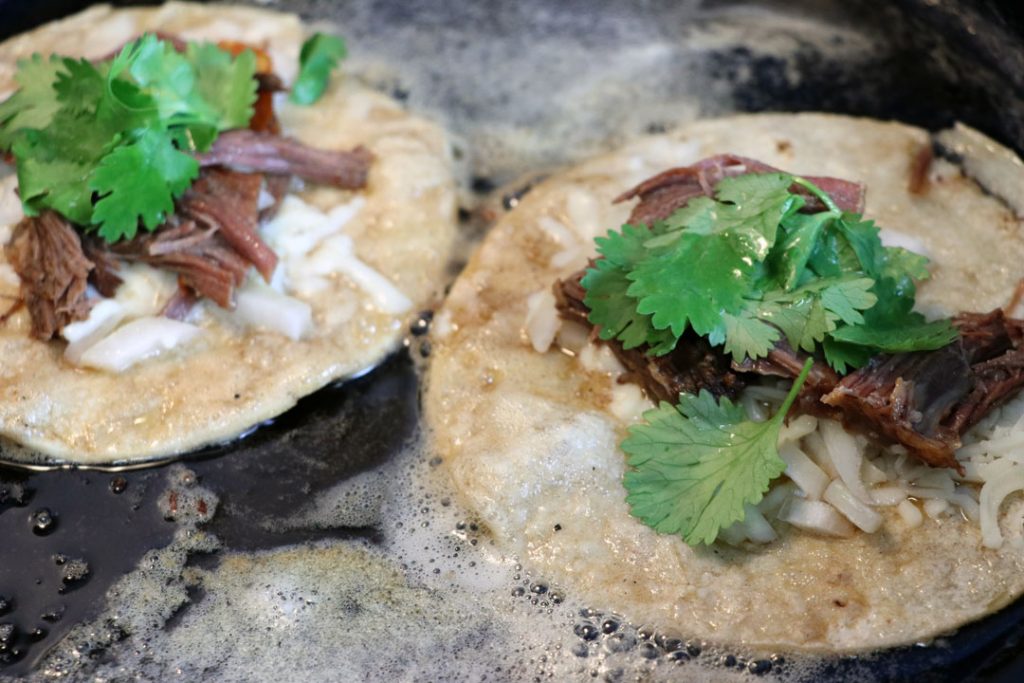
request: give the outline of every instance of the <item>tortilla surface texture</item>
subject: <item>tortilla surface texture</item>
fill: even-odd
[[[820,114],[772,114],[699,121],[666,136],[652,137],[554,176],[532,190],[498,222],[457,282],[434,322],[425,409],[433,443],[464,502],[478,514],[504,552],[517,557],[536,576],[598,609],[615,611],[632,622],[725,644],[810,651],[860,651],[929,639],[999,609],[1024,592],[1024,550],[1020,496],[1003,507],[1002,528],[1008,540],[999,551],[982,549],[978,526],[956,514],[926,520],[911,530],[888,508],[882,531],[838,540],[809,535],[780,523],[778,541],[742,550],[722,543],[692,549],[676,536],[659,535],[629,514],[622,481],[626,458],[618,447],[628,424],[652,405],[632,385],[619,385],[614,367],[583,363],[555,342],[545,354],[534,351],[525,323],[532,298],[581,267],[594,255],[593,238],[623,224],[634,202],[612,204],[613,197],[656,173],[722,152],[749,156],[793,173],[833,176],[867,183],[867,216],[912,242],[932,259],[933,278],[919,289],[919,308],[926,312],[985,311],[1006,304],[1019,279],[1024,256],[1021,219],[945,160],[933,162],[927,194],[909,195],[906,182],[915,154],[930,141],[927,131],[895,123]],[[622,402],[620,386],[635,390],[636,400]]]
[[[308,185],[297,196],[322,213],[349,204],[353,214],[340,230],[350,239],[361,269],[353,279],[346,271],[326,273],[318,290],[300,297],[312,307],[313,332],[296,342],[278,333],[237,325],[227,313],[204,301],[196,323],[203,329],[196,340],[116,374],[73,367],[62,359],[64,344],[30,339],[28,315],[22,310],[0,328],[0,435],[26,448],[3,444],[4,457],[85,464],[122,463],[177,454],[229,439],[293,406],[299,398],[335,380],[368,370],[398,345],[411,315],[432,300],[443,281],[456,231],[456,192],[448,138],[438,126],[409,114],[393,101],[347,78],[341,67],[321,101],[309,107],[296,106],[279,96],[276,108],[285,134],[322,149],[350,149],[363,144],[375,155],[366,189],[350,192]],[[308,32],[296,15],[251,8],[173,3],[158,8],[117,9],[102,5],[0,43],[0,99],[13,92],[16,61],[37,52],[99,58],[146,31],[157,30],[191,40],[237,40],[268,50],[276,73],[289,83],[297,73],[299,49]],[[21,214],[9,174],[0,201],[0,244],[7,242]],[[19,280],[0,255],[0,302],[17,299]],[[372,285],[382,278],[404,296],[405,303],[384,302]]]

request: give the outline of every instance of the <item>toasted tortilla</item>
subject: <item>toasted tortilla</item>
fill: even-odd
[[[930,520],[911,530],[888,508],[883,531],[841,539],[821,538],[779,523],[777,542],[741,549],[721,544],[691,549],[677,536],[659,535],[629,514],[622,482],[626,459],[618,446],[628,423],[653,404],[622,405],[616,371],[562,352],[557,342],[544,354],[534,350],[524,324],[533,295],[583,266],[594,255],[593,238],[624,223],[633,203],[612,204],[613,197],[655,173],[718,153],[740,153],[794,173],[835,176],[868,184],[866,215],[933,259],[933,278],[919,290],[920,309],[932,315],[1005,306],[1016,286],[1024,259],[1024,224],[1013,211],[945,160],[933,162],[926,192],[916,197],[907,190],[912,160],[931,139],[926,131],[901,124],[821,114],[772,114],[701,121],[557,174],[530,191],[518,206],[502,217],[454,286],[435,322],[425,408],[433,442],[464,502],[477,513],[501,548],[538,576],[597,609],[616,612],[633,622],[726,644],[811,651],[859,651],[926,640],[1001,608],[1024,592],[1023,506],[1018,496],[1004,506],[1002,524],[1007,541],[1000,550],[982,549],[978,525],[955,514]]]
[[[321,149],[349,149],[363,144],[375,155],[366,189],[350,192],[308,185],[299,197],[322,210],[359,199],[361,207],[342,230],[353,240],[355,256],[386,279],[412,302],[406,312],[388,314],[365,289],[341,274],[329,275],[327,287],[305,299],[313,309],[314,330],[309,337],[295,342],[279,334],[240,328],[207,301],[197,323],[204,330],[197,340],[117,374],[75,368],[62,360],[63,342],[43,343],[30,338],[28,316],[23,310],[0,328],[0,434],[26,448],[3,447],[3,457],[84,464],[123,463],[177,454],[233,438],[250,427],[284,412],[300,398],[335,380],[366,371],[398,346],[411,316],[434,297],[443,281],[456,229],[456,192],[448,138],[437,125],[411,115],[390,99],[359,84],[339,70],[324,97],[312,107],[294,106],[281,97],[277,109],[285,133]],[[114,10],[105,4],[0,43],[0,98],[13,91],[16,61],[35,52],[101,57],[143,32],[157,30],[192,40],[236,40],[264,48],[272,57],[275,71],[288,83],[296,75],[299,50],[307,31],[297,16],[254,8],[172,3],[156,8]],[[18,281],[0,255],[0,307],[17,298]],[[7,196],[0,209],[17,211],[17,200]],[[10,238],[9,227],[0,225],[0,245]]]

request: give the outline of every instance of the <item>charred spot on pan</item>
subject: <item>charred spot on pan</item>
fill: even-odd
[[[502,206],[506,211],[510,211],[516,207],[527,193],[534,187],[535,183],[541,181],[539,180],[529,182],[510,192],[503,195],[502,200]]]
[[[493,180],[486,176],[481,176],[477,175],[472,178],[471,184],[471,188],[474,193],[482,195],[488,194],[498,187]]]
[[[414,336],[423,336],[427,334],[434,316],[434,312],[431,310],[424,310],[419,313],[416,318],[410,326],[410,333]]]

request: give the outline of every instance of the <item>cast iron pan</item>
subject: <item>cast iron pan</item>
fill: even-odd
[[[821,110],[897,119],[936,130],[960,119],[1024,154],[1024,27],[1015,0],[1003,3],[926,0],[802,2],[744,3],[761,11],[788,10],[871,36],[881,48],[851,63],[823,57],[811,42],[795,51],[799,81],[785,77],[792,64],[742,45],[710,50],[700,63],[711,82],[728,84],[745,73],[744,86],[731,89],[732,106],[741,110]],[[106,589],[148,550],[168,543],[173,528],[152,503],[163,490],[164,467],[122,472],[63,470],[39,472],[0,466],[0,679],[31,676],[40,661],[73,625],[98,613]],[[418,381],[409,355],[430,353],[418,338],[425,325],[412,323],[408,345],[367,376],[315,394],[284,415],[235,444],[190,456],[188,465],[222,502],[208,528],[222,540],[225,551],[265,549],[329,538],[377,538],[375,528],[274,532],[252,520],[286,514],[332,484],[386,461],[415,433],[418,416]],[[545,30],[571,43],[589,45],[605,60],[615,61],[615,28],[623,21],[646,23],[662,37],[710,14],[733,10],[738,3],[710,0],[700,4],[655,0],[628,6],[608,0],[457,5],[440,0],[370,0],[335,4],[315,1],[281,2],[309,18],[331,18],[354,30],[353,44],[372,34],[386,44],[389,33],[409,26],[452,31],[470,48],[480,42],[510,40],[537,9],[544,9]],[[1024,659],[1015,649],[1024,633],[1024,600],[965,628],[936,646],[900,648],[879,657],[878,676],[899,680],[1024,680]],[[445,82],[442,118],[472,127],[480,116],[493,115],[493,102],[523,95],[499,78],[486,92]],[[0,0],[0,39],[88,5],[76,0]],[[438,100],[399,81],[379,84],[411,104],[437,108]],[[508,180],[477,168],[472,188],[481,194]],[[840,678],[854,671],[847,660],[836,659],[827,670]],[[65,572],[68,561],[80,558],[90,570],[83,576]],[[444,63],[431,65],[440,84],[446,71]],[[671,123],[653,120],[646,127],[655,133]],[[101,659],[109,653],[86,653]]]

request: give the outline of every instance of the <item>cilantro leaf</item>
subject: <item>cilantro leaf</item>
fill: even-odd
[[[317,102],[326,89],[330,74],[340,61],[347,56],[346,46],[342,38],[322,33],[316,33],[305,41],[300,51],[300,72],[292,88],[290,100],[296,104],[309,105]]]
[[[723,314],[735,315],[743,307],[745,298],[751,294],[753,276],[773,245],[780,221],[800,208],[802,199],[788,192],[792,177],[778,173],[742,176],[726,179],[719,184],[718,199],[697,198],[656,227],[663,235],[647,242],[648,253],[626,275],[633,282],[626,293],[637,301],[637,312],[650,316],[653,327],[658,330],[669,329],[679,338],[691,326],[698,334],[707,335],[721,328]]]
[[[738,251],[750,253],[759,261],[763,261],[776,241],[777,230],[781,221],[798,210],[803,203],[802,198],[787,191],[793,182],[792,176],[780,173],[752,174],[723,179],[718,185],[716,194],[719,204],[716,211],[721,230],[727,231],[739,246]]]
[[[256,70],[256,56],[251,50],[244,50],[235,57],[212,43],[189,43],[186,54],[195,69],[197,81],[196,97],[207,104],[210,116],[205,122],[220,131],[248,126],[257,96],[258,85],[254,77]],[[207,146],[199,145],[200,152],[204,150]]]
[[[124,67],[131,78],[152,101],[156,107],[160,118],[167,120],[179,115],[195,115],[196,104],[205,104],[194,95],[196,83],[196,73],[191,63],[171,45],[152,34],[147,34],[125,48],[131,57]],[[115,76],[119,74],[112,69]]]
[[[647,226],[626,224],[618,231],[611,230],[604,236],[595,237],[598,252],[609,262],[624,269],[630,269],[648,256],[652,232],[645,227]]]
[[[910,319],[904,325],[897,327],[883,328],[867,326],[848,326],[835,331],[831,336],[835,341],[867,347],[887,353],[896,353],[939,349],[951,343],[958,337],[958,332],[947,319],[926,323],[922,317],[920,320]]]
[[[84,228],[97,230],[107,241],[135,235],[139,224],[154,230],[173,209],[173,202],[198,174],[198,164],[187,152],[208,148],[219,131],[248,125],[256,95],[255,54],[247,49],[235,57],[213,44],[189,44],[183,54],[152,34],[127,43],[111,60],[97,64],[69,58],[36,56],[20,63],[16,77],[21,88],[0,106],[0,149],[10,149],[15,157],[21,202],[28,216],[52,208]]]
[[[625,349],[631,349],[649,343],[652,355],[661,355],[670,351],[676,346],[677,338],[668,330],[658,330],[653,327],[650,316],[638,313],[635,301],[626,294],[629,283],[626,270],[605,258],[596,262],[594,267],[588,270],[581,283],[588,291],[584,301],[590,310],[589,320],[600,327],[599,336],[605,340],[616,338],[621,341]]]
[[[135,236],[140,218],[147,229],[154,230],[173,210],[173,199],[181,195],[198,174],[198,161],[175,147],[166,131],[148,129],[132,144],[120,146],[104,157],[90,179],[89,188],[100,194],[93,213],[93,219],[99,226],[99,234],[109,242]]]
[[[754,359],[767,356],[781,336],[778,327],[766,323],[746,308],[741,315],[723,314],[723,327],[720,334],[709,335],[709,339],[712,344],[720,344],[724,342],[724,351],[738,361],[742,361],[746,356]]]
[[[31,58],[19,61],[15,79],[20,87],[15,93],[0,104],[0,150],[9,150],[20,132],[26,129],[37,129],[46,126],[60,106],[54,86],[61,71],[63,64],[59,57],[53,56],[46,59],[35,53]]]
[[[823,230],[835,218],[828,211],[815,214],[793,214],[782,221],[786,232],[785,237],[774,249],[774,266],[783,289],[790,291],[800,284],[805,275],[808,262],[814,249],[817,245]]]
[[[56,92],[62,109],[78,114],[95,111],[96,103],[104,97],[107,81],[107,76],[104,69],[99,68],[84,58],[79,60],[65,58],[61,61],[65,70],[57,72],[57,79],[53,87]]]
[[[771,480],[782,474],[786,466],[776,449],[783,420],[804,382],[811,366],[809,358],[778,412],[764,423],[747,420],[743,408],[724,397],[718,402],[704,389],[698,396],[682,393],[678,407],[665,402],[644,414],[647,423],[629,427],[629,435],[621,444],[631,468],[623,477],[631,514],[660,533],[678,534],[690,545],[711,544],[722,529],[744,518],[744,505],[759,503]]]
[[[676,338],[682,336],[689,326],[699,334],[706,335],[718,326],[722,312],[735,312],[739,310],[749,289],[750,276],[753,270],[750,257],[736,251],[728,235],[723,233],[705,236],[684,232],[673,246],[653,255],[636,266],[627,276],[632,283],[626,293],[638,301],[637,312],[650,315],[656,329],[671,329]],[[694,277],[693,273],[700,273],[701,277]]]
[[[856,326],[865,320],[860,312],[875,305],[876,297],[870,292],[875,281],[865,278],[847,276],[839,278],[818,279],[792,292],[773,290],[764,294],[762,299],[749,299],[737,316],[723,316],[725,349],[739,363],[747,357],[758,358],[767,355],[775,341],[779,339],[779,329],[785,335],[791,347],[813,353],[817,345],[841,323]],[[721,343],[721,339],[712,334],[710,341],[714,344]]]
[[[839,374],[845,374],[850,368],[859,368],[866,364],[874,352],[870,347],[840,342],[828,335],[822,342],[822,350],[828,364]]]
[[[85,224],[90,221],[92,213],[92,195],[86,184],[92,167],[87,163],[53,155],[47,156],[33,154],[25,150],[32,147],[39,131],[26,130],[25,138],[14,143],[13,151],[18,161],[16,169],[24,214],[31,216],[38,215],[44,208],[52,208],[76,223]]]

